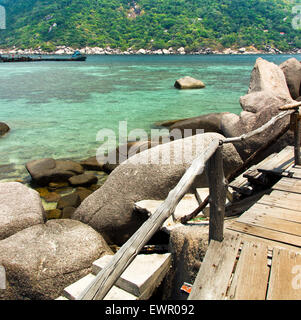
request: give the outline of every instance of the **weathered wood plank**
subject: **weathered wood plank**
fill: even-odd
[[[301,254],[295,252],[282,249],[275,248],[273,252],[270,281],[269,284],[267,299],[270,300],[301,300]]]
[[[261,243],[255,243],[245,242],[243,246],[228,295],[228,299],[239,300],[265,300],[269,275],[268,258],[268,250],[267,246]]]
[[[155,288],[159,286],[162,279],[160,275],[164,278],[166,274],[170,268],[171,262],[171,253],[161,254],[138,255],[120,277],[117,281],[115,285],[120,288],[136,296],[140,296],[149,288]],[[93,274],[96,275],[108,264],[112,261],[113,256],[106,255],[97,260],[93,263],[92,270]],[[150,296],[153,292],[149,292]],[[149,298],[149,296],[145,298]]]
[[[88,274],[88,275],[75,282],[69,286],[65,288],[63,293],[65,298],[67,298],[67,300],[77,300],[78,298],[81,294],[87,287],[89,285],[95,280],[95,275],[91,274]],[[138,300],[140,299],[136,296],[125,291],[120,288],[113,286],[104,299],[105,300]]]
[[[254,212],[248,212],[248,214],[245,214],[240,217],[237,221],[237,222],[244,223],[250,225],[257,226],[289,234],[295,235],[301,237],[301,223],[298,223],[286,220],[280,219],[274,217],[268,216],[264,213],[258,213],[254,214]]]
[[[253,215],[262,214],[263,214],[268,217],[272,217],[284,220],[286,220],[294,222],[301,223],[301,212],[299,211],[292,210],[281,208],[265,205],[258,203],[257,203],[251,207],[248,211],[244,213],[244,215],[249,213]]]
[[[301,102],[293,102],[295,103],[288,104],[283,106],[278,109],[280,110],[287,110],[296,109],[300,107],[301,106]]]
[[[260,204],[278,207],[281,208],[292,210],[299,211],[301,206],[301,196],[298,194],[274,190],[270,195],[266,195],[261,198],[258,202]]]
[[[280,174],[284,172],[294,161],[294,157],[293,148],[294,147],[288,146],[285,148],[272,158],[268,161],[263,164],[262,166],[258,167],[258,171],[261,172],[271,172],[276,174]]]
[[[241,242],[240,234],[225,234],[223,242],[211,241],[209,247],[195,281],[190,295],[189,296],[188,300],[218,300],[225,299],[228,286],[233,269]]]
[[[298,251],[301,253],[301,248],[296,247],[288,244],[282,243],[272,240],[258,237],[248,234],[241,233],[242,242],[246,241],[251,242],[261,243],[267,245],[269,250],[273,250],[275,248],[280,248],[289,250],[293,250]],[[227,230],[228,233],[231,230]]]
[[[272,189],[282,191],[297,193],[301,194],[301,181],[300,179],[286,178],[284,177],[280,179],[280,181],[273,186]]]
[[[275,241],[299,247],[301,247],[301,237],[294,235],[281,232],[273,230],[258,226],[250,225],[247,224],[234,221],[227,228],[234,231],[248,234],[262,238]]]

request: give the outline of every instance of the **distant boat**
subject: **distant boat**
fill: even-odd
[[[16,56],[18,57],[12,56],[4,56],[0,55],[0,62],[29,62],[48,61],[86,61],[87,57],[86,56],[81,54],[79,51],[75,51],[73,55],[69,58],[44,58],[40,57],[38,58],[34,58],[27,56]]]

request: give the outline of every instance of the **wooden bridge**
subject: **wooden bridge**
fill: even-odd
[[[292,147],[288,147],[261,163],[256,169],[257,175],[264,173],[272,176],[276,175],[282,178],[273,186],[271,191],[265,195],[252,207],[226,228],[223,242],[212,241],[207,252],[189,299],[194,300],[219,299],[269,300],[290,299],[301,299],[301,274],[301,166],[294,164],[294,151]],[[249,182],[245,181],[241,188],[245,187]]]
[[[207,299],[301,299],[301,177],[299,109],[301,102],[282,107],[280,113],[260,128],[239,137],[213,141],[199,158],[195,159],[178,184],[169,194],[167,198],[133,236],[129,239],[103,268],[86,282],[85,288],[73,295],[73,299],[80,300],[100,300],[106,297],[116,282],[120,280],[129,266],[144,246],[174,212],[178,204],[189,190],[197,176],[203,173],[206,167],[209,180],[209,195],[193,213],[181,219],[182,224],[194,217],[210,203],[209,238],[210,244],[189,297],[190,300]],[[293,129],[295,136],[295,142],[294,147],[287,147],[278,154],[272,155],[257,165],[248,169],[253,160],[270,145],[271,141],[266,143],[226,180],[223,170],[222,148],[225,143],[239,143],[259,134],[282,119],[291,116],[291,122],[274,139],[273,143],[288,130]],[[249,194],[251,186],[250,182],[261,183],[266,175],[277,176],[279,181],[273,186],[269,193],[262,197],[237,220],[232,222],[224,231],[226,192],[228,186],[227,181],[232,181],[229,186],[244,193]]]

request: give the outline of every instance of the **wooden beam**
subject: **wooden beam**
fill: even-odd
[[[301,106],[301,102],[293,102],[295,103],[285,105],[279,108],[279,110],[290,110],[299,108]]]
[[[243,142],[256,135],[261,133],[273,125],[280,120],[291,114],[295,112],[295,110],[289,110],[282,112],[277,115],[270,120],[265,124],[259,128],[257,129],[242,135],[238,137],[228,138],[224,140],[223,139],[223,143],[232,143]]]
[[[221,242],[223,239],[224,219],[225,215],[226,189],[226,181],[224,175],[223,165],[222,146],[220,146],[213,155],[208,161],[207,168],[207,174],[209,183],[210,197],[210,209],[209,232],[209,241],[213,240]]]
[[[299,165],[301,164],[300,153],[300,126],[299,115],[299,111],[295,111],[291,116],[291,126],[294,132],[294,149],[295,161],[295,165]]]
[[[121,248],[114,256],[109,264],[97,275],[95,279],[80,296],[77,300],[102,300],[120,276],[125,270],[144,246],[161,227],[168,218],[174,212],[176,207],[185,194],[188,192],[196,177],[204,172],[206,162],[211,158],[220,145],[220,141],[216,138],[201,155],[194,160],[192,164],[185,173],[178,184],[169,194],[167,198],[159,207],[156,211]]]

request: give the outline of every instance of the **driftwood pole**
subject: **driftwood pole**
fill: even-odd
[[[197,176],[203,173],[205,169],[205,165],[219,147],[220,143],[219,139],[215,139],[201,155],[194,160],[192,164],[187,170],[177,185],[169,194],[167,198],[159,207],[155,212],[136,232],[120,249],[114,256],[111,262],[99,272],[95,279],[82,293],[77,300],[102,300],[120,276],[144,246],[163,224],[169,216],[173,214],[178,204],[191,187]]]
[[[295,165],[301,165],[300,154],[300,129],[299,112],[297,109],[291,116],[291,121],[292,129],[294,132],[294,149],[295,161]]]
[[[209,233],[209,241],[214,240],[219,241],[219,242],[223,241],[224,221],[225,212],[226,192],[226,182],[224,174],[223,166],[222,145],[218,147],[218,148],[211,158],[208,160],[207,167],[207,174],[209,183],[210,199],[210,210]]]

